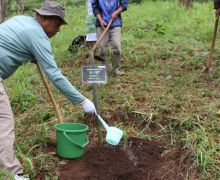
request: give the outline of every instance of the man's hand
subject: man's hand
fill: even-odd
[[[80,103],[82,107],[86,113],[97,114],[96,109],[93,103],[94,102],[92,102],[88,99],[86,98]]]
[[[99,21],[102,28],[105,29],[107,25],[102,18],[100,21]]]
[[[100,14],[97,14],[97,19],[98,19],[100,24],[103,29],[106,29],[104,28],[108,25],[107,24],[102,18]]]

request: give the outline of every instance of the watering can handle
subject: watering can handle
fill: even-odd
[[[71,142],[76,145],[82,148],[84,148],[89,142],[88,137],[85,138],[87,139],[86,142],[82,145],[78,143],[77,143],[68,136],[66,131],[63,132],[63,133],[66,138]]]
[[[106,130],[107,132],[109,128],[109,127],[105,121],[103,120],[101,116],[97,114],[98,119],[102,124]]]

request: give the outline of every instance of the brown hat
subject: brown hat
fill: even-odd
[[[64,18],[65,16],[65,8],[58,3],[54,1],[46,1],[40,9],[32,9],[35,11],[39,14],[43,16],[56,16],[60,18],[61,18],[64,23],[64,24],[68,24],[67,23]]]

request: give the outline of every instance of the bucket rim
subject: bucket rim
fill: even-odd
[[[80,123],[57,123],[59,124],[55,124],[54,126],[56,130],[63,132],[63,131],[67,132],[71,132],[73,133],[76,132],[74,133],[79,132],[83,132],[88,131],[89,127],[87,125]],[[80,125],[86,127],[84,129],[78,130],[68,130],[57,127],[60,125],[64,125],[62,124],[69,125]]]

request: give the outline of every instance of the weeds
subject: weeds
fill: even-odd
[[[213,53],[214,69],[210,74],[202,74],[201,69],[206,61],[209,50],[215,16],[212,7],[212,2],[204,3],[195,2],[192,11],[177,7],[177,3],[169,1],[145,1],[140,5],[130,3],[128,11],[123,13],[122,60],[122,67],[127,75],[115,78],[109,75],[107,84],[98,86],[97,94],[101,113],[106,114],[110,117],[116,112],[120,111],[123,124],[119,124],[125,132],[125,143],[129,136],[138,136],[149,139],[169,136],[170,144],[174,145],[179,142],[192,151],[190,157],[194,163],[187,166],[191,167],[195,164],[203,179],[218,179],[220,175],[220,163],[219,134],[220,130],[219,121],[219,98],[220,82],[218,65],[219,51],[218,47],[219,41],[218,37],[216,44],[217,51]],[[53,119],[54,115],[51,104],[48,99],[46,92],[33,64],[26,64],[21,68],[10,78],[5,81],[7,89],[12,105],[16,120],[17,154],[22,161],[26,171],[35,178],[42,173],[46,179],[56,179],[59,162],[56,157],[43,150],[54,140],[50,133],[54,130],[52,126],[37,126]],[[73,55],[67,50],[73,39],[79,35],[85,35],[86,30],[85,26],[86,10],[84,5],[79,4],[75,6],[67,6],[67,20],[69,25],[62,28],[55,38],[51,40],[54,53],[58,63],[67,77],[83,94],[92,99],[91,87],[81,83],[80,66],[87,62],[87,56],[90,48],[86,46]],[[61,109],[65,121],[80,121],[84,118],[82,110],[79,106],[72,106],[53,86],[52,90]]]
[[[13,180],[14,178],[11,174],[6,171],[0,170],[0,179],[4,179]]]

